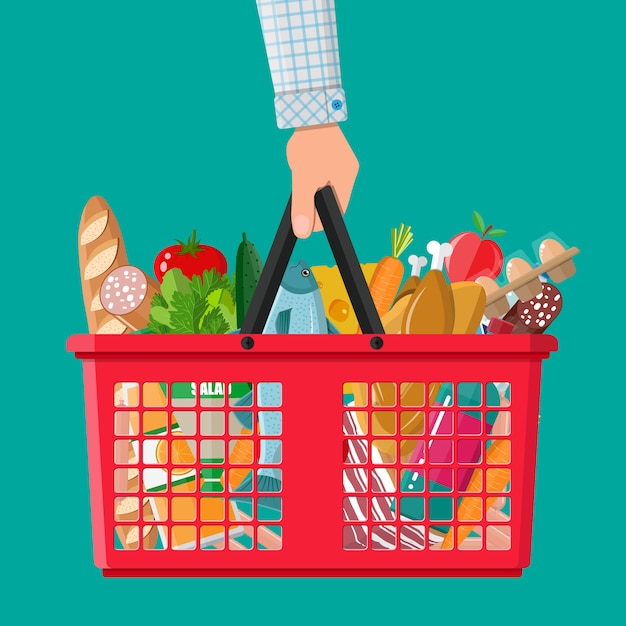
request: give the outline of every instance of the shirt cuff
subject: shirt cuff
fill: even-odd
[[[345,121],[347,117],[347,112],[344,93],[343,89],[333,89],[331,90],[319,90],[285,94],[277,96],[274,100],[278,127],[282,129],[292,128]]]

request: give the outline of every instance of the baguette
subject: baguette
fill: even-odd
[[[110,271],[129,264],[120,228],[113,212],[102,197],[95,196],[90,198],[84,208],[78,231],[78,243],[79,263],[83,296],[89,332],[100,334],[122,334],[131,331],[128,327],[113,315],[104,309],[99,301],[100,288],[103,280]]]

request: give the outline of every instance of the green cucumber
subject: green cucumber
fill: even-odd
[[[257,285],[262,268],[262,263],[257,250],[253,243],[248,240],[245,231],[242,235],[242,240],[238,248],[236,258],[235,281],[236,308],[237,318],[237,327],[241,328],[244,320],[251,300]]]

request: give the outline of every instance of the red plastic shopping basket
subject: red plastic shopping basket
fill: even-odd
[[[352,335],[269,335],[260,333],[295,241],[290,229],[288,205],[240,335],[75,335],[68,340],[68,347],[83,363],[95,565],[109,576],[519,576],[530,561],[538,416],[542,360],[558,347],[554,336],[533,335],[384,335],[338,209],[325,189],[316,198],[318,209],[364,334]]]

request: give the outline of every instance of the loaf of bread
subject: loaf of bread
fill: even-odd
[[[78,239],[79,262],[83,294],[89,333],[98,334],[122,334],[145,328],[149,320],[150,303],[154,294],[161,289],[159,283],[136,267],[129,265],[121,230],[115,216],[103,197],[93,196],[85,205],[79,226]],[[109,295],[106,309],[100,297],[105,293],[106,284],[110,287],[106,291]],[[116,284],[120,284],[119,292],[111,287]]]
[[[460,281],[455,283],[451,283],[449,287],[452,296],[454,312],[454,319],[452,331],[453,334],[472,334],[476,333],[486,308],[486,293],[484,288],[476,282],[468,281]]]
[[[125,324],[104,309],[100,301],[100,288],[105,277],[111,270],[129,264],[120,228],[114,214],[103,197],[95,196],[90,198],[84,208],[78,231],[78,249],[82,288],[89,333],[108,334],[123,334],[131,330]]]

